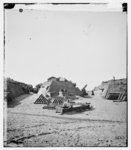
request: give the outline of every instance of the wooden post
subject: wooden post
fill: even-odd
[[[119,95],[119,96],[117,100],[120,100],[121,94],[120,92]]]

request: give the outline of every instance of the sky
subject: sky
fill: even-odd
[[[113,75],[117,79],[126,77],[126,19],[126,13],[120,12],[98,12],[76,11],[67,11],[45,10],[23,10],[23,12],[19,12],[19,10],[15,9],[5,10],[5,41],[6,39],[5,48],[5,76],[13,78],[15,80],[31,84],[34,86],[39,83],[46,81],[48,77],[54,76],[59,77],[63,77],[76,83],[79,88],[82,88],[87,83],[87,90],[91,90],[98,85],[103,81],[109,80],[113,78]]]

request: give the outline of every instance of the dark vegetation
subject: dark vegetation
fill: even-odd
[[[29,84],[24,83],[16,81],[10,78],[6,78],[5,80],[4,78],[4,97],[7,102],[8,106],[9,105],[12,103],[14,103],[15,98],[16,98],[22,95],[26,94],[30,94],[31,92],[35,93],[37,92],[35,88],[33,88],[33,86]]]
[[[42,85],[42,83],[40,83],[36,85],[35,88],[36,92],[38,92]]]

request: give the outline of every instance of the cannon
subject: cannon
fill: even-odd
[[[64,114],[65,113],[72,112],[76,111],[74,112],[79,112],[84,111],[91,108],[91,107],[90,103],[76,103],[70,106],[71,107],[57,106],[56,109],[56,113]]]
[[[82,88],[81,92],[82,90],[82,96],[88,95],[88,93],[86,91],[87,84]]]

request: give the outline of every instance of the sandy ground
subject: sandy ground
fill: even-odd
[[[75,146],[127,146],[127,131],[126,114],[127,108],[126,110],[127,102],[115,102],[101,98],[100,96],[95,96],[91,98],[81,98],[77,101],[89,102],[93,105],[94,109],[90,111],[87,111],[80,113],[65,114],[61,115],[54,112],[56,111],[54,110],[41,109],[45,105],[39,104],[35,104],[33,103],[38,96],[37,94],[32,94],[34,95],[20,97],[17,99],[21,101],[15,105],[11,107],[6,109],[7,115],[6,113],[5,121],[4,144],[6,146],[11,146],[15,147],[19,146],[23,146],[27,147],[34,146],[55,147],[66,146],[70,147]]]

